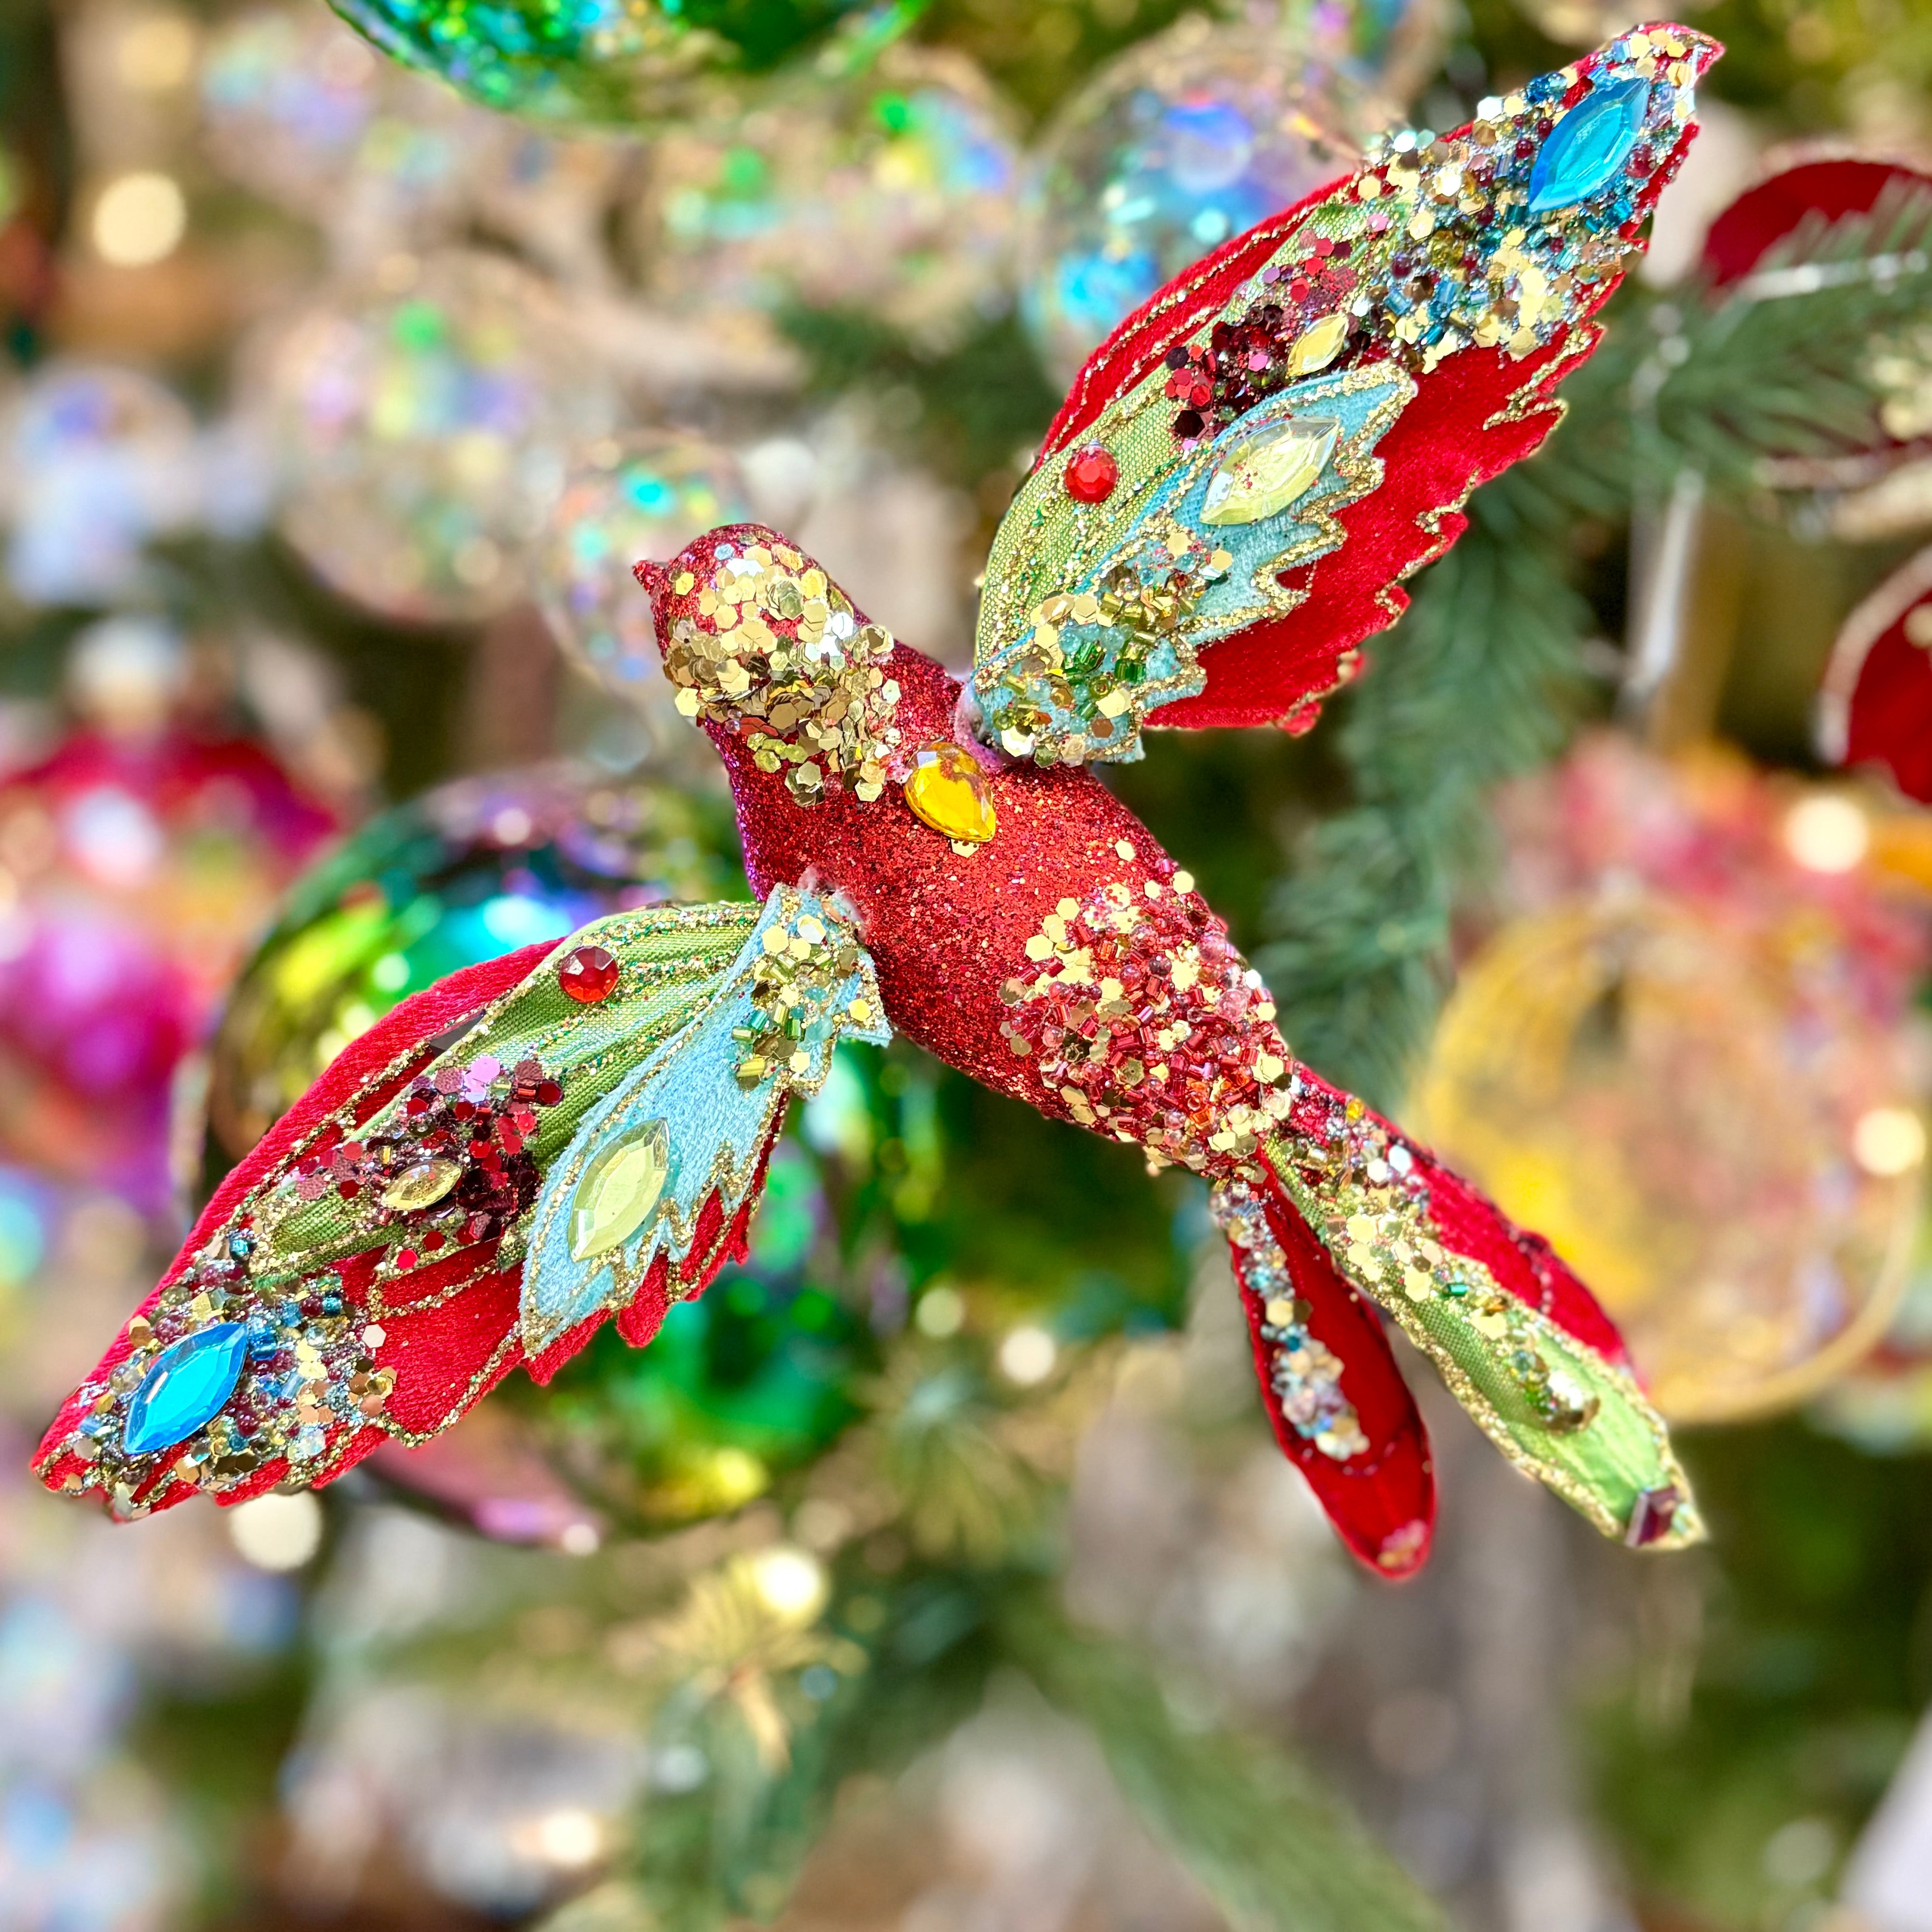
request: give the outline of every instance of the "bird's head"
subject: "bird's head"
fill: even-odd
[[[758,524],[737,524],[710,531],[667,562],[639,562],[634,572],[652,600],[657,638],[678,710],[722,740],[737,740],[761,770],[784,772],[787,787],[800,804],[813,803],[829,789],[849,788],[863,800],[878,797],[899,751],[900,733],[894,721],[900,695],[892,666],[895,640],[883,627],[867,620],[816,562],[777,532]]]

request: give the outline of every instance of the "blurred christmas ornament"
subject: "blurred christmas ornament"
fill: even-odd
[[[484,8],[462,0],[330,0],[339,14],[386,52],[439,78],[482,106],[566,124],[629,125],[684,111],[701,84],[723,76],[766,72],[812,52],[834,66],[860,62],[920,11],[921,0],[760,0],[757,5],[684,4],[684,0],[588,0],[565,9],[548,0],[509,0]]]
[[[1923,172],[1898,162],[1840,154],[1808,155],[1778,166],[1735,199],[1710,224],[1702,249],[1706,273],[1714,288],[1727,290],[1759,268],[1774,248],[1813,241],[1833,224],[1848,216],[1863,215],[1932,187]]]
[[[1402,110],[1437,70],[1450,23],[1450,10],[1442,0],[1286,0],[1280,10],[1283,30],[1301,35],[1318,58],[1368,88],[1391,112]]]
[[[423,260],[386,265],[385,286],[322,304],[282,328],[265,350],[255,389],[284,484],[280,529],[321,578],[341,593],[392,618],[434,621],[476,619],[506,608],[524,592],[526,560],[555,506],[570,445],[608,433],[618,406],[603,371],[577,348],[566,316],[544,284],[503,257],[454,250]]]
[[[1882,766],[1906,795],[1922,802],[1932,801],[1932,548],[1916,554],[1853,611],[1838,633],[1820,695],[1816,736],[1821,754],[1833,764]]]
[[[1873,830],[1862,807],[1840,793],[1774,784],[1713,753],[1672,766],[1607,736],[1586,745],[1555,776],[1526,784],[1505,802],[1516,912],[1464,970],[1442,1022],[1418,1093],[1432,1138],[1593,1280],[1664,1413],[1676,1421],[1733,1418],[1790,1405],[1824,1386],[1877,1341],[1903,1286],[1918,1213],[1926,1142],[1914,1105],[1906,1028],[1926,935],[1864,865]]]
[[[1809,154],[1777,168],[1731,202],[1712,221],[1702,246],[1703,274],[1715,296],[1726,301],[1768,302],[1814,292],[1824,278],[1866,275],[1880,284],[1897,272],[1897,259],[1932,236],[1932,176],[1902,164],[1841,154]],[[1778,457],[1762,465],[1766,481],[1775,488],[1813,497],[1834,534],[1849,541],[1873,540],[1914,526],[1930,502],[1925,469],[1932,447],[1932,330],[1912,326],[1875,340],[1867,374],[1874,401],[1868,426],[1839,444]],[[1832,239],[1838,224],[1869,218],[1864,253],[1852,254]]]
[[[892,48],[872,68],[840,84],[799,82],[763,96],[742,116],[668,130],[652,145],[650,184],[637,221],[638,248],[648,292],[673,313],[776,308],[788,302],[865,309],[915,333],[944,332],[1005,305],[1010,287],[1020,166],[1014,128],[984,78],[964,58],[940,49]]]
[[[314,220],[335,235],[373,228],[394,242],[426,218],[452,216],[461,203],[478,142],[479,124],[445,93],[400,72],[320,8],[256,5],[229,18],[212,37],[201,67],[201,89],[206,146],[212,159],[241,185]]]
[[[405,998],[451,972],[540,940],[560,937],[601,914],[661,901],[707,898],[728,888],[736,876],[729,812],[652,783],[558,765],[451,783],[375,820],[295,887],[279,920],[236,979],[214,1038],[209,1100],[209,1165],[217,1174],[244,1154],[343,1047]]]
[[[245,738],[197,735],[170,722],[183,676],[180,641],[161,626],[123,618],[98,626],[79,644],[70,689],[86,722],[43,762],[9,777],[0,794],[0,1146],[29,1165],[116,1188],[142,1208],[159,1209],[169,1197],[167,1122],[170,1086],[182,1054],[195,1044],[244,945],[283,888],[333,828],[329,814],[297,789],[268,752]]]
[[[112,365],[56,362],[41,368],[20,387],[7,417],[0,468],[0,514],[10,526],[5,571],[16,593],[31,602],[98,606],[112,602],[140,586],[146,541],[194,520],[197,495],[195,424],[184,403],[149,376]]]
[[[668,560],[707,529],[752,516],[745,480],[730,456],[693,435],[655,430],[599,440],[580,454],[572,466],[533,569],[536,598],[550,630],[571,660],[656,725],[682,739],[688,729],[674,711],[656,645],[652,605],[633,578],[631,567],[640,559]]]
[[[228,20],[212,38],[200,74],[204,142],[211,158],[237,183],[318,224],[344,262],[374,262],[396,248],[454,238],[472,218],[511,238],[550,268],[574,275],[604,272],[600,220],[624,149],[610,140],[565,140],[548,136],[471,106],[381,56],[350,28],[318,8],[255,6]]]
[[[1167,32],[1130,49],[1090,79],[1056,116],[1030,165],[1022,206],[1019,238],[1022,317],[1051,369],[1068,380],[1114,326],[1173,276],[1233,236],[1348,172],[1384,110],[1316,52],[1304,33],[1281,26],[1210,23],[1190,15]]]

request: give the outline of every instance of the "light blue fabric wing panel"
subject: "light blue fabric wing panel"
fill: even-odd
[[[716,1190],[729,1225],[749,1196],[791,1094],[819,1091],[841,1036],[884,1044],[890,1038],[871,960],[856,941],[851,920],[835,904],[808,891],[777,888],[709,1006],[590,1111],[550,1172],[532,1220],[520,1316],[525,1353],[534,1358],[591,1315],[631,1301],[661,1252],[676,1267],[689,1256],[704,1202]]]

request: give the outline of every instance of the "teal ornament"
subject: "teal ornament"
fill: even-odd
[[[1528,206],[1532,214],[1544,214],[1575,205],[1601,191],[1616,179],[1639,139],[1648,103],[1651,85],[1641,77],[1632,77],[1594,88],[1558,122],[1538,154],[1530,181]]]
[[[161,1352],[136,1390],[129,1406],[124,1436],[124,1446],[130,1455],[142,1455],[180,1443],[218,1414],[236,1388],[247,1352],[248,1334],[244,1323],[219,1322],[175,1342]]]
[[[482,106],[560,125],[628,125],[678,115],[693,104],[694,89],[722,78],[762,74],[806,56],[829,57],[833,68],[862,64],[915,17],[924,0],[330,0],[337,13],[387,54],[438,78]]]

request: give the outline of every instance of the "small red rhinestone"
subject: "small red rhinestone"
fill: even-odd
[[[1106,500],[1115,488],[1119,476],[1118,464],[1112,453],[1100,445],[1089,445],[1076,452],[1067,463],[1063,476],[1066,494],[1077,502],[1095,505]]]
[[[576,1003],[589,1005],[606,1000],[616,986],[620,971],[620,964],[614,956],[601,946],[590,945],[578,946],[566,956],[556,970],[559,986],[566,995]]]

